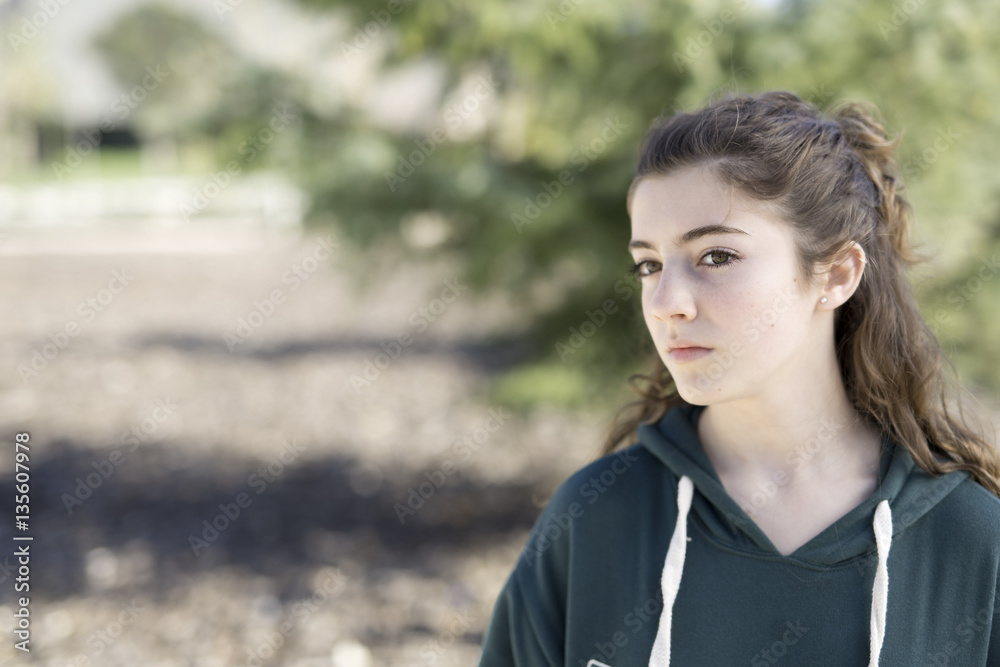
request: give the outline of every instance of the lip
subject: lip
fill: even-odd
[[[666,346],[670,350],[681,348],[700,348],[707,349],[695,342],[679,338],[675,338],[673,339],[669,339]]]
[[[668,346],[669,350],[668,354],[671,359],[678,362],[684,362],[696,360],[711,353],[713,349],[693,345],[689,345],[679,342],[672,345]]]

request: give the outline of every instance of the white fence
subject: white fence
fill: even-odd
[[[302,232],[302,219],[309,204],[308,195],[276,174],[258,173],[227,179],[218,176],[201,177],[143,178],[32,184],[27,186],[0,184],[0,253],[32,253],[237,251],[299,238]]]

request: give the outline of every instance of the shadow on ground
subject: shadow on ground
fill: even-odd
[[[76,442],[56,441],[45,447],[50,454],[32,468],[32,593],[45,600],[84,595],[88,589],[87,554],[102,547],[114,553],[139,546],[151,557],[154,574],[141,589],[156,598],[167,594],[181,576],[229,565],[282,582],[281,597],[290,599],[303,594],[295,574],[350,559],[370,567],[391,567],[434,572],[433,556],[442,549],[458,551],[508,542],[512,531],[528,530],[540,511],[533,485],[481,485],[469,480],[450,478],[438,489],[423,475],[411,478],[371,475],[354,459],[334,456],[265,470],[259,461],[171,460],[177,453],[154,448],[138,449],[93,490],[85,482],[98,483],[97,462],[108,473],[108,450],[87,448]],[[419,508],[401,518],[395,505],[407,506],[407,498],[421,486],[426,499],[415,497],[411,503]],[[2,529],[0,540],[10,543],[10,528]],[[2,479],[3,488],[13,488],[13,479]],[[2,587],[3,597],[13,595],[11,586]]]
[[[346,355],[355,354],[376,354],[385,352],[382,346],[389,343],[391,339],[363,337],[342,337],[334,338],[322,337],[285,342],[279,345],[250,347],[236,346],[231,352],[222,337],[209,337],[193,335],[157,335],[140,338],[134,343],[140,350],[162,346],[171,347],[185,354],[237,356],[262,360],[272,360],[309,354]],[[414,341],[405,348],[408,354],[456,358],[483,374],[491,374],[511,367],[527,359],[531,353],[531,343],[523,337],[490,337],[485,339],[451,342],[429,341]]]

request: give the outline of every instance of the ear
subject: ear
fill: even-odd
[[[824,276],[825,280],[821,292],[821,297],[826,297],[827,301],[823,303],[817,303],[817,308],[833,310],[847,301],[853,294],[860,283],[866,264],[866,256],[864,251],[857,242],[851,242],[841,254],[830,265]]]

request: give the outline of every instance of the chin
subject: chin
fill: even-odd
[[[706,398],[702,397],[697,397],[687,398],[682,395],[686,403],[695,406],[707,406],[713,403]]]
[[[746,395],[746,386],[742,380],[731,376],[729,372],[723,373],[721,377],[712,377],[704,372],[687,372],[683,369],[678,369],[677,374],[672,376],[679,395],[687,402],[693,405],[707,405],[724,403],[736,400]]]
[[[693,405],[704,405],[725,403],[747,396],[755,385],[753,378],[746,377],[745,368],[735,363],[723,363],[717,360],[705,359],[689,364],[682,363],[665,365],[673,378],[678,394],[687,402]],[[704,365],[701,361],[708,361]]]
[[[675,384],[678,393],[683,400],[692,405],[700,405],[705,406],[714,403],[722,402],[723,397],[717,385],[713,383],[705,387],[696,387],[691,383],[679,381],[675,377]]]

